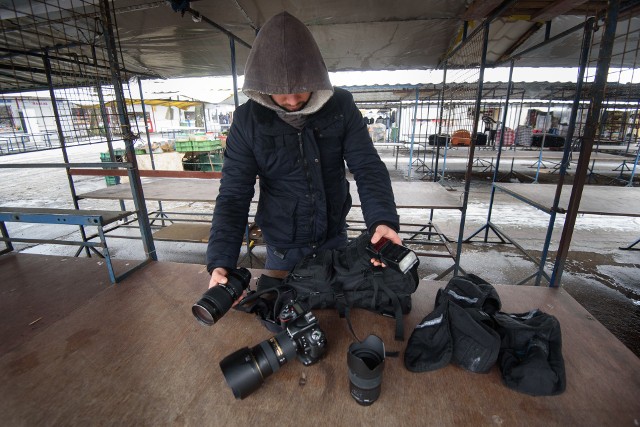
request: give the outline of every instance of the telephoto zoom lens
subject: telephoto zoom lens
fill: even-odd
[[[229,271],[227,277],[228,280],[226,284],[220,284],[209,289],[202,295],[201,299],[192,306],[192,312],[196,319],[203,325],[210,326],[219,321],[241,295],[248,286],[251,279],[251,274],[247,268],[239,268],[234,270]]]
[[[369,335],[363,342],[351,344],[347,355],[348,371],[351,395],[357,403],[364,406],[368,406],[374,403],[380,395],[381,391],[382,373],[383,374],[385,354],[384,344],[380,338],[374,335]]]
[[[245,347],[225,357],[219,364],[228,385],[232,390],[236,399],[243,399],[259,388],[263,383],[265,379],[275,372],[288,361],[294,358],[296,354],[296,347],[294,341],[287,335],[289,331],[285,330],[249,349]]]

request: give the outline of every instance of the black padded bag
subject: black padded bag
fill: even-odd
[[[564,363],[561,349],[562,345],[560,324],[557,319],[553,316],[538,310],[532,310],[531,312],[519,314],[498,313],[494,317],[498,331],[502,339],[499,361],[500,368],[504,382],[510,388],[528,394],[536,396],[556,395],[562,393],[566,387],[566,379]]]
[[[417,273],[418,262],[406,275],[391,268],[374,267],[371,263],[371,255],[367,252],[367,247],[370,241],[370,235],[365,232],[348,244],[345,248],[333,251],[333,265],[335,273],[334,282],[334,288],[340,288],[344,294],[347,305],[366,309],[387,315],[398,315],[410,313],[411,308],[411,295],[416,291],[419,280]]]
[[[437,369],[451,362],[473,372],[484,373],[488,372],[497,360],[500,348],[500,336],[494,329],[493,319],[483,309],[494,312],[500,309],[501,303],[495,288],[487,282],[475,275],[453,277],[444,289],[439,289],[436,297],[435,308],[414,330],[405,350],[405,365],[409,371],[419,372]],[[436,321],[441,317],[447,322]]]
[[[489,315],[480,310],[472,308],[464,308],[450,301],[449,309],[450,328],[453,346],[452,362],[470,371],[478,373],[487,373],[495,364],[498,358],[501,343],[499,334],[493,328],[493,321]]]
[[[283,281],[284,285],[290,286],[295,289],[297,297],[305,301],[311,309],[318,308],[331,308],[335,307],[335,294],[332,285],[335,279],[334,262],[333,252],[329,250],[321,252],[316,255],[309,255],[300,260],[288,274]]]
[[[492,285],[474,274],[469,274],[465,276],[456,276],[452,278],[444,289],[439,291],[435,302],[439,303],[441,299],[445,297],[454,302],[461,307],[466,308],[474,308],[479,309],[490,315],[497,313],[501,308],[501,302],[498,293]]]
[[[337,308],[341,316],[347,315],[351,307],[363,308],[378,313],[395,317],[396,321],[396,339],[403,340],[404,335],[402,315],[411,312],[411,295],[417,288],[419,281],[417,272],[418,262],[405,274],[388,267],[376,267],[371,264],[371,257],[366,248],[370,241],[370,234],[364,233],[343,248],[323,251],[309,255],[300,260],[281,282],[277,282],[273,279],[265,279],[273,286],[281,286],[293,288],[299,301],[304,302],[310,309],[321,308]]]
[[[449,327],[449,303],[447,299],[439,305],[416,326],[409,339],[407,345],[404,355],[404,362],[405,366],[409,371],[416,372],[425,372],[439,369],[445,366],[450,362],[453,352],[453,342]]]

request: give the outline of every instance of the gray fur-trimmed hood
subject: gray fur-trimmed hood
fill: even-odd
[[[275,111],[283,112],[270,98],[270,94],[290,94],[308,92],[313,92],[311,99],[302,111],[286,114],[311,114],[319,110],[333,94],[333,88],[330,81],[327,69],[318,47],[310,31],[302,22],[287,12],[282,12],[268,20],[261,28],[254,42],[246,64],[243,91],[249,98]]]

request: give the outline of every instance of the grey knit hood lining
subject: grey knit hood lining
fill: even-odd
[[[249,98],[270,109],[276,111],[280,115],[309,115],[316,112],[330,99],[333,94],[333,90],[321,90],[313,92],[309,101],[302,110],[294,112],[290,112],[283,109],[274,103],[269,94],[261,93],[256,91],[248,90],[243,91]]]
[[[243,91],[249,98],[268,108],[278,112],[284,111],[271,100],[270,94],[291,94],[309,92],[313,93],[309,102],[302,111],[284,113],[288,115],[312,114],[320,109],[333,95],[333,87],[330,81],[327,69],[318,47],[310,31],[301,21],[286,12],[282,12],[268,20],[261,28],[255,40],[246,64]]]

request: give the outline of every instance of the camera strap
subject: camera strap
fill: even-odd
[[[295,300],[295,290],[291,287],[282,285],[281,279],[272,279],[280,285],[268,287],[275,283],[264,283],[263,279],[268,276],[263,275],[258,283],[258,289],[251,292],[236,305],[235,309],[242,312],[255,314],[260,320],[266,328],[272,332],[280,332],[282,329],[278,316],[285,303]],[[271,282],[267,280],[264,282]]]

